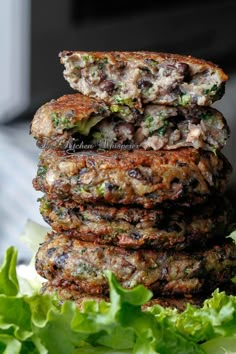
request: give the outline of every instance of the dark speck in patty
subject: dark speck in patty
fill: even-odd
[[[63,269],[65,264],[66,259],[68,258],[68,254],[66,253],[62,253],[62,254],[56,257],[54,261],[56,269]]]

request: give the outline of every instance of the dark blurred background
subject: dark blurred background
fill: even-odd
[[[62,50],[85,50],[98,51],[121,50],[146,50],[188,54],[218,63],[230,76],[225,95],[215,106],[223,112],[231,128],[231,137],[224,151],[236,170],[235,152],[236,148],[236,74],[235,70],[236,50],[236,0],[219,1],[215,0],[193,1],[181,0],[173,4],[169,1],[163,2],[147,0],[142,3],[124,0],[95,2],[91,1],[63,0],[38,1],[22,0],[9,0],[0,4],[0,44],[1,54],[0,59],[2,80],[0,80],[0,119],[1,185],[0,222],[3,239],[0,249],[0,257],[6,245],[13,242],[19,247],[17,238],[24,226],[25,220],[29,218],[42,223],[36,200],[39,195],[31,186],[31,181],[35,174],[39,152],[32,138],[28,135],[29,125],[35,111],[41,105],[51,99],[72,91],[62,75],[63,68],[58,59],[58,53]],[[234,173],[229,189],[233,201],[235,200],[236,174]]]

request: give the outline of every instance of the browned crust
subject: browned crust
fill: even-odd
[[[215,245],[211,248],[203,251],[197,251],[189,253],[185,252],[169,252],[139,249],[140,250],[128,250],[123,248],[111,246],[102,246],[94,243],[84,242],[62,235],[48,234],[45,243],[42,244],[36,256],[36,269],[39,274],[51,282],[53,286],[66,287],[89,294],[96,295],[109,293],[109,289],[107,280],[104,276],[104,271],[109,270],[113,272],[123,287],[128,288],[132,288],[137,285],[142,284],[153,291],[155,294],[167,296],[212,292],[218,286],[228,283],[235,272],[236,262],[236,246],[231,242],[226,242],[222,245]]]
[[[109,297],[104,295],[97,296],[93,295],[89,295],[85,293],[68,288],[58,287],[52,285],[50,281],[43,284],[41,291],[42,294],[56,294],[60,302],[68,301],[74,301],[78,307],[82,310],[86,301],[94,301],[99,302],[104,301],[109,302]],[[144,310],[151,306],[158,305],[165,307],[169,307],[175,309],[179,311],[184,311],[188,303],[189,304],[199,307],[202,306],[203,302],[207,297],[205,296],[201,296],[195,297],[190,296],[186,297],[155,297],[150,300],[143,305],[142,308]]]
[[[73,110],[77,120],[81,120],[95,113],[96,115],[102,109],[107,107],[105,103],[101,101],[93,99],[93,98],[82,95],[82,94],[77,93],[73,94],[64,95],[58,99],[54,99],[47,103],[38,110],[40,111],[43,107],[47,107],[47,112],[57,112],[63,114],[70,110]],[[35,116],[40,115],[37,111]]]
[[[213,199],[208,203],[194,208],[162,208],[147,210],[149,209],[126,207],[115,207],[103,205],[91,204],[80,205],[76,203],[66,203],[48,199],[44,197],[41,201],[40,211],[45,221],[56,231],[64,234],[68,236],[77,238],[83,241],[95,242],[101,244],[113,245],[133,249],[143,248],[170,249],[179,250],[203,247],[208,243],[210,239],[214,238],[216,243],[228,233],[228,225],[233,221],[232,212],[232,207],[226,199],[222,198]]]
[[[231,166],[225,157],[221,154],[217,156],[209,152],[203,152],[189,148],[172,151],[146,151],[142,150],[128,151],[117,150],[104,152],[98,151],[85,151],[72,155],[57,151],[48,150],[43,152],[40,158],[40,165],[45,166],[48,171],[45,176],[37,176],[33,183],[35,188],[46,193],[53,199],[73,200],[79,203],[90,202],[106,202],[110,204],[138,204],[150,208],[161,203],[174,201],[182,203],[186,201],[190,205],[200,203],[207,199],[212,194],[224,192],[231,172]],[[140,168],[144,170],[140,180],[136,175]],[[104,192],[100,194],[98,187],[103,186]],[[85,186],[86,192],[80,189]],[[51,181],[48,183],[48,176]]]
[[[125,61],[140,60],[149,58],[155,60],[166,60],[164,59],[179,61],[194,65],[201,66],[203,70],[209,68],[216,70],[219,74],[220,77],[223,82],[228,80],[228,75],[217,65],[212,62],[190,56],[176,54],[157,52],[140,51],[134,52],[128,52],[130,51],[124,52],[115,51],[109,52],[97,52],[69,51],[65,50],[59,53],[59,57],[61,58],[61,63],[63,63],[63,58],[68,56],[77,55],[83,55],[88,54],[93,56],[98,59],[101,59],[105,57],[108,58],[110,62]]]
[[[104,169],[119,168],[123,170],[128,170],[135,167],[146,166],[152,167],[152,169],[158,169],[162,165],[172,165],[178,167],[179,160],[188,164],[192,163],[197,164],[201,159],[208,158],[213,160],[215,165],[222,158],[223,160],[223,155],[219,153],[219,158],[210,152],[203,152],[190,148],[183,148],[172,151],[147,151],[140,149],[133,151],[120,150],[96,151],[82,151],[71,155],[61,151],[44,151],[41,155],[41,159],[47,165],[55,166],[55,157],[59,162],[64,159],[65,161],[70,160],[77,164],[78,164],[78,169],[87,165],[93,167],[98,167]]]
[[[62,116],[71,113],[75,122],[88,119],[91,115],[103,114],[105,118],[109,113],[108,108],[104,102],[85,96],[81,94],[77,93],[77,94],[64,95],[58,99],[54,99],[40,107],[37,111],[32,122],[31,128],[31,132],[35,138],[46,136],[46,137],[50,137],[52,132],[54,131],[53,127],[53,123],[49,116],[53,113]]]

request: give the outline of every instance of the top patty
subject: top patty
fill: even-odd
[[[224,84],[228,77],[222,70],[212,63],[189,56],[184,56],[172,54],[145,52],[94,52],[64,51],[60,53],[61,63],[65,64],[64,76],[73,89],[77,90],[85,95],[101,99],[110,104],[123,104],[133,107],[141,108],[143,104],[148,102],[171,105],[180,105],[184,106],[191,105],[210,105],[224,94]]]
[[[164,202],[170,203],[177,202],[187,205],[198,204],[208,199],[210,195],[224,192],[232,169],[229,163],[221,154],[217,156],[212,153],[189,148],[170,151],[146,151],[142,150],[128,151],[85,151],[69,155],[64,152],[47,150],[41,154],[37,176],[34,180],[34,187],[46,193],[52,199],[58,199],[66,201],[74,201],[80,204],[91,202],[100,202],[124,204],[139,204],[147,209]]]
[[[215,151],[223,147],[229,135],[229,130],[226,122],[221,113],[214,109],[209,107],[195,107],[189,108],[180,106],[176,107],[149,104],[145,105],[143,113],[125,106],[114,105],[110,108],[103,102],[78,94],[63,96],[56,100],[52,100],[41,107],[36,113],[32,122],[31,131],[39,146],[49,149],[66,149],[81,150],[85,144],[95,148],[114,149],[114,145],[124,145],[156,150],[163,149],[169,150],[187,146],[191,146]]]

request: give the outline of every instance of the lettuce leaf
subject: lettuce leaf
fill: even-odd
[[[16,270],[17,254],[12,246],[6,252],[3,263],[0,269],[0,294],[10,295],[9,296],[13,295],[13,296],[17,294],[19,290],[19,286],[18,281],[16,274]]]
[[[206,300],[201,309],[190,305],[181,314],[174,310],[156,305],[143,311],[141,306],[151,298],[152,293],[143,286],[138,286],[131,290],[123,289],[113,274],[107,270],[106,275],[110,288],[110,303],[103,301],[99,303],[92,300],[86,302],[81,312],[73,302],[67,301],[61,306],[56,297],[51,295],[41,295],[34,289],[31,294],[24,294],[19,287],[16,270],[17,256],[17,250],[12,247],[7,250],[3,264],[0,269],[0,353],[9,354],[64,354],[89,353],[120,354],[124,353],[145,354],[199,354],[203,353],[214,354],[230,354],[235,353],[236,343],[236,296],[227,295],[223,292],[215,291],[210,299]]]

